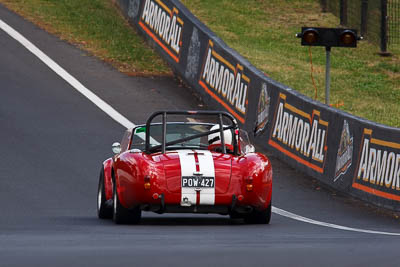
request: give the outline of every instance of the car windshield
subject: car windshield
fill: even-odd
[[[195,123],[168,123],[166,126],[166,143],[193,136],[203,133],[209,132],[211,127],[215,124]],[[167,150],[176,149],[207,149],[208,145],[208,137],[206,134],[205,136],[194,138],[171,145],[166,147]],[[132,138],[131,149],[138,149],[144,152],[145,148],[145,137],[146,127],[142,126],[136,128]],[[152,124],[150,127],[150,148],[162,145],[162,124]]]

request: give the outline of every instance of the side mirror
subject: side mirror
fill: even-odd
[[[112,150],[114,154],[119,154],[121,151],[121,144],[118,142],[114,142],[112,145]]]

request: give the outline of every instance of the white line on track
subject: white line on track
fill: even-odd
[[[299,221],[312,224],[331,228],[349,231],[364,233],[374,234],[387,235],[396,236],[400,236],[400,233],[388,232],[370,230],[355,228],[329,223],[319,221],[304,217],[290,212],[280,209],[276,207],[272,207],[272,212],[273,212],[282,216],[286,217]]]
[[[100,98],[88,89],[59,65],[45,54],[33,44],[23,36],[15,30],[0,19],[0,28],[21,44],[39,59],[52,70],[79,92],[86,97],[98,107],[107,114],[113,119],[122,125],[127,128],[131,128],[135,127],[135,125]]]
[[[21,44],[39,59],[52,70],[68,83],[75,89],[86,97],[99,108],[113,119],[126,128],[132,128],[136,125],[130,121],[125,117],[104,101],[88,89],[77,80],[54,61],[45,54],[38,48],[23,36],[3,21],[0,18],[0,28]],[[283,210],[276,207],[272,207],[272,212],[279,215],[299,221],[312,224],[337,229],[356,232],[364,233],[385,235],[400,236],[400,233],[375,231],[349,227],[323,222],[311,219]]]

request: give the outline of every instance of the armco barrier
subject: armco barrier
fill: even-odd
[[[400,212],[400,129],[383,126],[334,109],[313,100],[267,77],[236,52],[230,48],[192,14],[177,0],[117,0],[119,7],[132,26],[136,28],[170,65],[174,72],[196,91],[210,107],[229,111],[252,136],[256,138],[257,142],[294,167],[332,187],[368,202]]]

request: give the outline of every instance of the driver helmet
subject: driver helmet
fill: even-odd
[[[217,144],[221,144],[220,132],[214,132],[216,133],[209,134],[208,137],[208,141],[209,145]],[[224,141],[225,145],[232,145],[232,133],[230,129],[226,129],[228,130],[224,130],[223,135],[224,133]],[[210,128],[210,131],[212,131],[220,128],[218,123]]]

